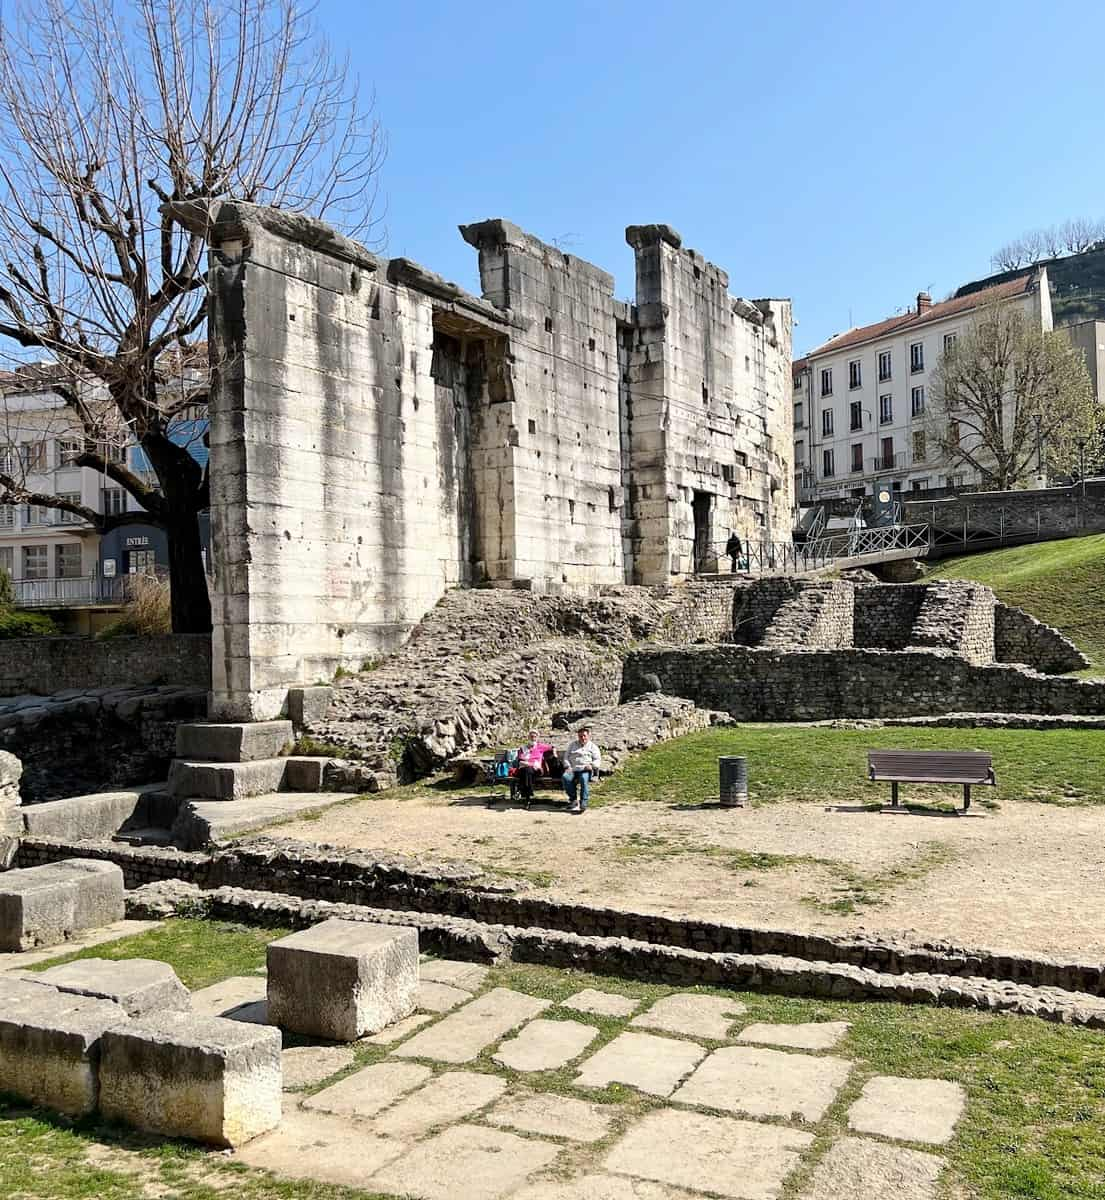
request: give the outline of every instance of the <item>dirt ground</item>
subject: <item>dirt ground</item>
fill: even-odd
[[[527,882],[535,895],[665,914],[683,914],[741,924],[831,932],[866,931],[1095,960],[1105,953],[1105,809],[1015,802],[962,817],[924,814],[896,815],[794,802],[737,810],[634,802],[610,803],[573,817],[558,803],[512,808],[500,795],[490,807],[487,788],[449,792],[420,787],[384,793],[272,830],[280,836],[426,858],[468,860]]]

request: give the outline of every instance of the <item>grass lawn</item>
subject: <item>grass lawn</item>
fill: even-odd
[[[926,577],[971,579],[991,587],[1002,601],[1023,608],[1041,620],[1062,630],[1090,658],[1096,674],[1105,673],[1105,535],[1100,534],[1003,549],[949,559],[934,564]]]
[[[867,1079],[876,1074],[940,1078],[961,1083],[968,1092],[966,1112],[945,1154],[950,1165],[942,1184],[943,1200],[1102,1200],[1105,1180],[1105,1034],[1049,1024],[1034,1019],[919,1006],[819,1001],[701,988],[696,991],[739,998],[749,1010],[743,1021],[847,1020],[852,1024],[848,1036],[832,1053],[853,1061],[853,1071],[833,1106],[819,1123],[808,1126],[820,1151],[846,1132],[846,1112]],[[221,1200],[232,1193],[239,1200],[349,1200],[369,1194],[321,1184],[279,1181],[197,1148],[96,1124],[94,1119],[74,1123],[0,1101],[0,1196],[31,1200],[138,1200],[156,1195],[182,1200]],[[209,961],[228,975],[244,968],[243,944],[268,939],[268,932],[184,920],[167,922],[164,929],[114,944],[115,957],[150,955],[155,949],[183,975],[194,966],[197,948],[206,947]],[[490,971],[483,987],[504,986],[557,1001],[587,986],[652,1002],[677,988],[522,964],[508,964]],[[525,1086],[622,1106],[618,1126],[665,1103],[617,1085],[584,1094],[574,1088],[572,1068],[525,1075]],[[586,1016],[600,1031],[593,1050],[625,1028],[623,1019]],[[493,1046],[463,1069],[517,1076],[492,1061]],[[797,1198],[808,1182],[809,1164],[786,1185],[785,1200]],[[569,1161],[581,1154],[603,1157],[613,1137],[592,1147],[567,1151]],[[549,1009],[546,1018],[581,1019],[571,1010]],[[358,1062],[378,1060],[386,1051],[371,1046]]]
[[[890,786],[866,781],[866,750],[882,748],[980,750],[991,752],[999,787],[973,789],[972,802],[991,803],[1010,798],[1060,804],[1105,802],[1105,730],[1024,730],[891,727],[865,729],[749,724],[726,728],[714,728],[661,743],[637,755],[593,792],[593,804],[638,800],[696,804],[718,795],[718,756],[736,754],[748,757],[750,798],[760,802],[803,800],[835,804],[888,803]],[[938,797],[961,804],[962,790],[902,785],[902,800],[924,804]]]

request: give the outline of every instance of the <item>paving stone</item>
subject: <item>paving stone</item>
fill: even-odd
[[[414,1064],[386,1062],[364,1068],[316,1094],[303,1102],[306,1108],[342,1116],[371,1117],[380,1112],[396,1099],[426,1082],[433,1074],[428,1068]]]
[[[233,1010],[247,1004],[266,1001],[266,985],[265,980],[254,975],[228,978],[210,986],[196,990],[191,993],[192,1009],[195,1013],[216,1016],[226,1016]]]
[[[615,1144],[603,1163],[607,1170],[740,1200],[774,1200],[779,1194],[787,1177],[798,1164],[800,1155],[813,1141],[813,1135],[788,1128],[671,1109],[664,1109],[647,1115]]]
[[[849,1022],[814,1022],[810,1023],[790,1024],[757,1023],[746,1026],[739,1035],[738,1041],[793,1048],[815,1050],[829,1049],[836,1045],[850,1027]]]
[[[650,1181],[603,1174],[590,1174],[567,1181],[544,1181],[533,1184],[514,1194],[511,1200],[702,1200],[701,1195]]]
[[[846,1197],[892,1197],[896,1200],[936,1200],[938,1177],[946,1164],[943,1158],[932,1154],[860,1138],[844,1138],[834,1144],[817,1165],[809,1186],[802,1194],[802,1200],[841,1200]]]
[[[433,1013],[444,1013],[471,999],[471,993],[447,984],[431,981],[422,981],[419,986],[416,996],[416,1008]]]
[[[136,1017],[152,1011],[186,1011],[191,1008],[190,995],[169,964],[155,960],[140,959],[112,960],[97,958],[87,958],[53,967],[39,974],[38,979],[57,988],[60,992],[110,1000],[120,1005],[129,1016]]]
[[[634,1012],[639,1005],[639,1001],[616,994],[602,992],[594,989],[585,989],[561,1002],[562,1006],[585,1012],[614,1017],[627,1016]]]
[[[675,1101],[760,1117],[798,1118],[814,1123],[820,1120],[832,1103],[851,1069],[851,1062],[828,1056],[815,1056],[742,1046],[722,1048],[712,1053],[673,1097]]]
[[[420,978],[425,981],[431,981],[447,984],[473,992],[481,987],[490,968],[486,966],[474,963],[443,959],[429,959],[420,962]]]
[[[561,1151],[559,1147],[531,1138],[522,1138],[504,1131],[463,1124],[455,1126],[421,1143],[377,1173],[372,1182],[375,1187],[426,1200],[494,1200],[515,1190],[532,1174],[549,1166]]]
[[[395,1105],[373,1123],[374,1132],[399,1139],[414,1139],[436,1127],[459,1121],[500,1098],[506,1090],[506,1081],[497,1076],[470,1072],[446,1072]]]
[[[285,1091],[312,1086],[349,1067],[354,1061],[354,1052],[350,1048],[342,1046],[298,1046],[283,1050],[282,1057],[283,1087]]]
[[[539,1018],[526,1025],[517,1036],[504,1042],[494,1057],[496,1061],[509,1068],[520,1071],[536,1071],[554,1069],[564,1065],[580,1055],[600,1032],[597,1028],[572,1020],[562,1021]]]
[[[390,1045],[401,1040],[433,1019],[430,1014],[423,1013],[412,1015],[387,1027],[378,1033],[361,1039],[365,1044],[380,1045]]]
[[[727,1038],[734,1019],[747,1011],[745,1005],[737,1001],[719,997],[682,993],[666,997],[658,1001],[647,1010],[632,1019],[630,1025],[692,1036],[721,1040]]]
[[[463,1006],[398,1047],[393,1054],[404,1057],[421,1057],[452,1063],[461,1063],[470,1061],[517,1026],[543,1012],[552,1002],[504,988],[495,988]]]
[[[406,1149],[403,1143],[375,1136],[364,1128],[343,1118],[293,1108],[285,1113],[279,1127],[274,1131],[253,1141],[238,1151],[234,1160],[287,1177],[304,1178],[374,1191],[369,1184],[370,1177],[388,1162],[400,1156]]]
[[[520,1093],[505,1097],[484,1118],[488,1123],[545,1136],[557,1137],[580,1142],[594,1142],[605,1136],[615,1116],[621,1111],[617,1106],[593,1104],[582,1100],[549,1093]]]
[[[933,1079],[912,1079],[878,1076],[868,1081],[848,1113],[848,1124],[854,1130],[906,1141],[943,1145],[950,1141],[965,1104],[965,1091],[958,1083]]]
[[[575,1080],[578,1085],[590,1087],[604,1087],[613,1082],[625,1084],[647,1093],[664,1097],[669,1096],[678,1084],[707,1053],[703,1048],[693,1043],[660,1037],[650,1034],[626,1032],[618,1036],[583,1063]]]

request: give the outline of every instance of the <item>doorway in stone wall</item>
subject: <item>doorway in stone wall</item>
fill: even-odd
[[[697,573],[707,569],[707,564],[711,554],[710,536],[711,530],[711,514],[713,497],[710,493],[694,491],[692,503],[694,531],[694,568]]]

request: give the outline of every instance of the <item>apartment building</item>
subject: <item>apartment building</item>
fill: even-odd
[[[793,398],[793,442],[794,496],[798,498],[804,497],[815,482],[812,460],[812,442],[810,431],[814,409],[813,402],[813,375],[808,358],[799,358],[792,363]]]
[[[803,455],[809,463],[800,493],[803,502],[873,494],[876,483],[898,492],[981,484],[974,471],[942,460],[926,431],[930,399],[930,377],[944,352],[970,323],[977,310],[995,303],[1019,305],[1043,329],[1052,329],[1052,314],[1046,268],[1039,268],[1020,276],[934,305],[928,293],[918,293],[915,308],[891,318],[838,335],[795,364],[795,466],[798,473],[798,439],[804,433]],[[799,398],[798,364],[802,363],[804,389]]]

